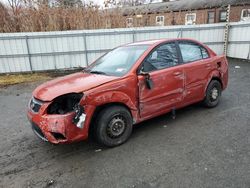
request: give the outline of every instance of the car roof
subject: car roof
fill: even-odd
[[[150,40],[140,41],[132,43],[127,44],[126,46],[130,46],[141,45],[152,45],[160,43],[166,40],[167,39],[162,40],[164,39],[158,39],[154,40]]]
[[[158,39],[148,40],[140,41],[132,43],[127,44],[124,46],[131,46],[144,45],[155,46],[162,43],[170,41],[188,41],[193,42],[198,44],[202,44],[201,43],[195,40],[187,38],[169,38],[167,39]]]

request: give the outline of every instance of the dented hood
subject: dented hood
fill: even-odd
[[[50,101],[59,96],[64,94],[71,93],[76,93],[83,92],[103,84],[111,81],[117,79],[117,77],[109,76],[79,72],[80,73],[75,73],[46,82],[43,84],[37,87],[33,92],[33,96],[38,99],[44,101]]]

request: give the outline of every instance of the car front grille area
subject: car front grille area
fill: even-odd
[[[32,128],[34,132],[38,137],[44,141],[48,141],[39,127],[34,123],[32,123]]]
[[[34,98],[35,97],[33,97],[30,102],[30,108],[33,112],[38,113],[41,107],[42,103],[43,102],[39,100]]]
[[[48,140],[45,136],[41,129],[33,122],[31,123],[32,125],[32,129],[35,134],[41,139],[42,139],[42,140],[47,142]],[[60,133],[50,132],[49,133],[58,141],[64,141],[66,140],[65,136]]]
[[[52,136],[53,135],[56,140],[66,140],[66,139],[62,134],[58,133],[51,132]]]

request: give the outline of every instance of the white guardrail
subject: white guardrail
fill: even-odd
[[[67,69],[80,67],[84,67],[91,63],[102,54],[117,46],[124,44],[143,40],[165,38],[193,38],[206,44],[218,54],[223,54],[225,23],[221,23],[219,24],[212,24],[185,26],[174,26],[154,27],[132,28],[110,29],[90,30],[68,31],[46,32],[14,33],[0,33],[0,73],[28,72],[33,71],[40,71],[60,69]],[[250,22],[239,22],[237,23],[230,23],[229,30],[227,57],[231,57],[245,59],[250,59]]]

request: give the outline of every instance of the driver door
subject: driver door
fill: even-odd
[[[179,63],[179,59],[177,51],[176,45],[173,41],[173,43],[166,43],[159,46],[152,51],[145,59],[139,70],[138,78],[139,96],[139,102],[140,116],[144,119],[149,118],[154,116],[168,111],[173,108],[179,103],[183,100],[184,80],[184,72],[182,67]],[[149,85],[153,87],[149,88]]]

